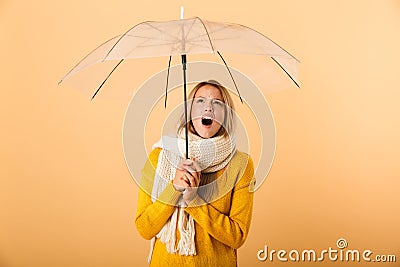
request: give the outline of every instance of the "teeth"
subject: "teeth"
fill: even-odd
[[[207,126],[212,124],[213,122],[212,118],[210,117],[202,117],[202,121],[201,119],[203,125],[207,125]]]

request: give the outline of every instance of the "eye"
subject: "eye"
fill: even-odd
[[[202,98],[195,98],[195,103],[198,104],[204,103],[204,99]]]
[[[223,107],[224,103],[220,100],[218,100],[214,99],[213,101],[213,105],[217,106],[218,107]]]

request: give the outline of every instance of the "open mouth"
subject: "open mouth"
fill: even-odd
[[[201,119],[203,125],[207,126],[211,125],[213,121],[211,117],[203,117],[202,120]]]

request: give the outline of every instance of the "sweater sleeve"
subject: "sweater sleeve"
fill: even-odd
[[[212,205],[205,203],[203,199],[196,195],[195,199],[185,209],[203,229],[216,239],[221,242],[235,249],[239,248],[245,241],[247,237],[250,225],[252,215],[253,197],[254,193],[252,189],[255,181],[253,178],[254,174],[254,169],[252,161],[249,156],[246,168],[241,178],[233,189],[231,201],[231,208],[229,214],[227,215],[214,208]]]
[[[166,187],[155,202],[152,201],[151,196],[155,172],[158,160],[158,156],[161,150],[162,149],[154,149],[149,155],[149,157],[142,171],[142,179],[140,184],[140,188],[138,200],[138,206],[135,221],[136,228],[142,237],[146,239],[150,239],[157,235],[174,211],[175,207],[172,203],[176,203],[181,195],[182,194],[173,187],[172,183],[168,183]]]

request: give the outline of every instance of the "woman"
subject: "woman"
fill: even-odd
[[[254,174],[253,163],[248,155],[235,149],[233,102],[226,88],[214,80],[197,84],[189,96],[191,100],[188,122],[182,118],[178,131],[178,138],[164,137],[154,146],[144,167],[135,223],[140,234],[146,239],[152,239],[149,258],[150,266],[237,266],[237,250],[245,241],[249,230],[252,213]],[[185,143],[183,134],[186,122],[188,124],[189,134],[189,160],[183,152]]]

